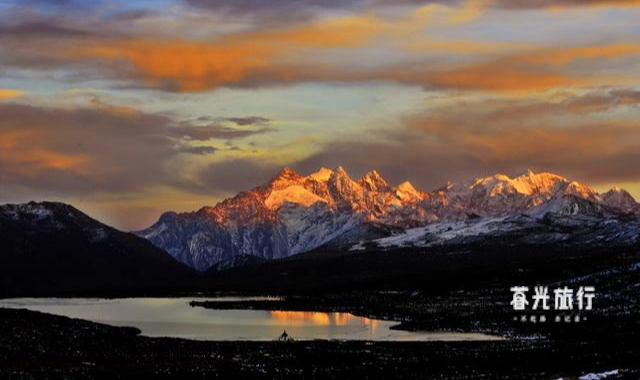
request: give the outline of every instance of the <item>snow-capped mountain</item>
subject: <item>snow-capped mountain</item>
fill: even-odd
[[[637,213],[640,209],[639,205],[627,190],[622,189],[615,187],[600,196],[602,203],[606,205],[623,211],[629,213]]]
[[[294,254],[308,251],[332,242],[356,242],[380,238],[388,234],[428,226],[451,224],[448,229],[466,221],[478,219],[504,222],[507,218],[523,215],[530,220],[540,220],[551,214],[570,217],[581,216],[604,219],[614,218],[619,215],[637,213],[640,208],[629,193],[620,189],[613,189],[601,195],[587,185],[550,173],[534,173],[530,171],[513,178],[501,174],[457,183],[449,183],[431,192],[418,190],[408,181],[395,186],[391,185],[374,169],[357,180],[352,179],[341,166],[334,170],[324,168],[306,177],[287,167],[265,185],[243,192],[212,207],[204,207],[196,212],[178,214],[170,212],[162,215],[159,221],[139,234],[167,251],[178,260],[201,271],[217,266],[223,267],[239,256],[250,255],[262,259],[283,258]]]

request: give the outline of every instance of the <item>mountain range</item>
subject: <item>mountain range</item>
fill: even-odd
[[[455,183],[448,183],[432,192],[419,190],[407,181],[393,187],[375,169],[354,181],[342,167],[333,170],[325,168],[306,176],[287,167],[266,184],[240,193],[213,206],[206,206],[195,212],[184,213],[166,212],[153,226],[136,233],[166,251],[177,260],[200,271],[228,268],[243,263],[283,258],[329,245],[340,246],[348,250],[364,249],[368,246],[387,247],[444,244],[459,244],[470,239],[477,240],[487,236],[519,235],[524,243],[541,239],[546,242],[594,244],[627,244],[638,240],[640,206],[626,190],[614,188],[604,193],[598,193],[586,184],[569,180],[556,174],[527,172],[513,178],[501,174]]]
[[[334,287],[338,282],[369,278],[372,269],[395,266],[394,276],[399,277],[415,263],[422,268],[432,259],[424,253],[468,252],[473,255],[489,250],[499,256],[511,252],[579,252],[583,249],[610,252],[640,246],[640,206],[627,191],[616,188],[600,194],[588,186],[553,174],[527,172],[514,178],[498,175],[445,185],[429,192],[419,190],[407,181],[393,187],[374,170],[354,181],[342,167],[335,170],[324,169],[306,176],[285,168],[268,183],[211,206],[189,213],[164,213],[156,224],[138,234],[123,232],[103,224],[70,205],[54,202],[0,205],[0,295],[35,295],[125,291],[177,290],[195,287],[214,288],[225,282],[237,284],[262,272],[274,285],[292,270],[300,271],[288,282],[311,275],[319,263],[324,263],[323,276],[333,274],[325,285]],[[222,277],[198,276],[198,271],[229,273]],[[228,271],[235,267],[247,268],[244,272]],[[401,259],[407,253],[410,260]]]

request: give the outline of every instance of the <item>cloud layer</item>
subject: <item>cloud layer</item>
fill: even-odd
[[[264,127],[239,130],[221,125],[195,126],[184,122],[178,123],[166,116],[136,112],[125,113],[103,108],[68,109],[44,108],[13,104],[0,104],[0,179],[4,190],[10,192],[17,189],[34,194],[46,190],[49,194],[65,198],[75,195],[86,196],[98,193],[129,193],[143,190],[151,186],[165,185],[188,188],[197,186],[179,172],[174,172],[172,165],[193,155],[213,155],[217,150],[214,146],[191,143],[212,140],[229,140],[267,132]]]
[[[422,86],[429,89],[485,91],[539,91],[568,86],[596,86],[609,83],[612,79],[602,67],[638,58],[640,47],[636,42],[611,42],[583,43],[577,46],[536,46],[444,38],[424,30],[437,20],[441,23],[444,15],[454,24],[473,22],[479,9],[475,2],[460,2],[458,8],[441,5],[402,12],[400,16],[387,16],[377,13],[332,15],[297,23],[279,23],[262,27],[248,27],[200,37],[159,35],[155,28],[147,32],[143,26],[123,28],[122,24],[149,25],[159,16],[142,14],[131,21],[121,14],[90,20],[91,24],[64,15],[52,16],[21,14],[2,28],[0,66],[7,69],[64,70],[75,80],[107,79],[128,86],[174,92],[199,92],[224,88],[254,88],[295,85],[301,83],[362,83],[383,81]],[[252,1],[229,4],[225,2],[205,2],[211,8],[263,9]],[[332,2],[296,2],[280,1],[275,6],[318,7],[337,6]],[[373,61],[347,58],[358,54],[372,55]],[[521,3],[504,1],[493,4],[521,8]],[[189,18],[172,20],[182,28]],[[396,54],[397,60],[382,59],[387,54]],[[628,5],[632,2],[612,2]]]
[[[443,182],[499,172],[512,174],[529,169],[551,171],[600,185],[623,182],[633,185],[640,196],[640,178],[635,167],[640,149],[640,69],[639,0],[272,0],[179,0],[11,1],[0,4],[0,201],[26,201],[32,199],[62,199],[91,207],[130,228],[142,228],[165,209],[190,210],[265,182],[284,165],[309,173],[321,166],[345,166],[356,176],[375,167],[393,182],[410,180],[425,190],[441,186]]]
[[[622,112],[636,112],[640,103],[639,91],[624,89],[603,90],[565,96],[556,101],[502,100],[464,101],[441,108],[413,115],[402,120],[399,128],[385,135],[385,142],[357,140],[330,143],[321,151],[297,164],[298,168],[307,172],[321,165],[342,165],[346,162],[358,174],[375,167],[396,183],[409,179],[424,189],[435,189],[450,180],[463,180],[474,176],[501,173],[519,173],[529,168],[540,171],[551,171],[591,183],[640,182],[640,175],[635,164],[640,156],[640,129],[636,119],[621,117],[617,119],[602,116],[613,109]]]

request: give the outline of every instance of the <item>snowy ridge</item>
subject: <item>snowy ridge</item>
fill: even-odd
[[[550,173],[535,173],[530,170],[513,178],[501,174],[455,183],[448,183],[433,192],[421,191],[407,181],[395,186],[388,183],[375,169],[354,181],[342,166],[334,170],[325,168],[306,176],[287,167],[266,184],[241,193],[212,207],[204,207],[196,212],[179,214],[166,212],[158,222],[139,234],[167,251],[178,260],[199,270],[206,270],[221,262],[234,262],[233,258],[240,255],[250,255],[262,259],[274,259],[312,250],[334,241],[344,242],[347,236],[356,243],[359,231],[367,231],[368,240],[372,229],[365,226],[383,226],[407,231],[405,237],[379,241],[380,245],[415,244],[413,236],[437,236],[430,243],[452,240],[456,237],[480,236],[494,231],[515,228],[516,224],[508,222],[518,215],[525,215],[532,220],[541,220],[551,213],[571,218],[582,217],[601,219],[615,218],[622,214],[637,214],[640,208],[628,192],[617,188],[600,195],[587,185]],[[557,223],[573,224],[565,218]]]
[[[507,217],[500,217],[496,218],[490,218],[476,219],[464,221],[458,221],[434,223],[421,227],[409,229],[401,234],[375,240],[374,241],[378,246],[384,248],[410,246],[428,246],[449,241],[458,238],[483,235],[502,228]],[[364,249],[363,241],[351,248],[354,250]]]

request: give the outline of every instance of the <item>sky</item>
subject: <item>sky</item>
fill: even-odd
[[[321,167],[344,166],[354,178],[376,168],[392,185],[409,179],[419,189],[432,190],[447,182],[500,173],[514,175],[525,171],[552,172],[593,185],[600,192],[617,185],[640,197],[640,1],[636,0],[175,0],[10,0],[0,2],[0,204],[49,199],[71,203],[98,219],[126,231],[146,228],[164,211],[193,211],[265,182],[286,165],[308,175]]]

